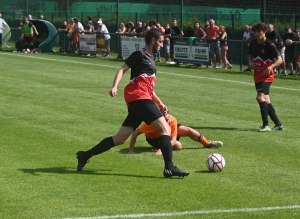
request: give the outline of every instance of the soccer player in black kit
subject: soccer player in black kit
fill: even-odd
[[[77,171],[81,171],[90,158],[94,156],[102,153],[110,149],[115,146],[123,144],[133,132],[143,121],[148,124],[154,126],[160,133],[160,148],[162,152],[165,165],[163,173],[164,177],[168,178],[174,176],[188,176],[189,172],[180,170],[173,164],[172,157],[172,146],[170,140],[170,128],[163,115],[163,113],[167,113],[168,109],[161,101],[154,91],[154,87],[156,80],[156,66],[153,56],[163,45],[164,38],[162,32],[157,29],[151,29],[146,33],[145,40],[145,48],[140,51],[135,51],[126,59],[125,63],[118,71],[115,76],[112,88],[110,92],[111,97],[116,97],[118,85],[122,78],[125,72],[131,68],[130,83],[124,88],[124,96],[128,109],[128,114],[123,123],[120,129],[116,135],[106,138],[89,150],[85,151],[79,151],[76,153],[78,161]]]
[[[251,63],[251,67],[254,71],[254,79],[257,95],[256,99],[260,107],[261,118],[263,123],[261,127],[258,131],[261,132],[275,131],[280,130],[285,130],[282,124],[279,120],[276,114],[275,109],[271,103],[269,95],[271,85],[274,80],[274,73],[273,69],[277,67],[282,64],[282,60],[281,56],[274,43],[266,38],[267,25],[261,22],[252,26],[252,30],[257,38],[250,43],[249,52],[249,63]],[[271,119],[275,125],[272,130],[269,126],[268,121],[268,115]]]

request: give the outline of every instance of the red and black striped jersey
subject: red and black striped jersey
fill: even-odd
[[[249,52],[252,58],[252,62],[256,65],[254,72],[254,81],[255,83],[262,82],[273,82],[274,80],[274,73],[272,70],[269,75],[265,77],[265,76],[262,75],[265,69],[272,65],[274,59],[277,59],[280,54],[274,43],[267,39],[262,43],[260,45],[257,40],[257,38],[250,43]]]
[[[143,99],[152,99],[154,87],[156,80],[156,66],[153,57],[148,54],[143,50],[139,51],[135,51],[127,58],[125,62],[127,66],[131,68],[130,83],[125,87],[124,92],[124,97],[127,104],[133,101]]]

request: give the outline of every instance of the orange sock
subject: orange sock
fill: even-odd
[[[198,137],[198,142],[204,145],[205,146],[207,146],[211,143],[201,134],[199,138]]]

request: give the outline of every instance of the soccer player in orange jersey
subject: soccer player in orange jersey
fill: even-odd
[[[183,145],[179,142],[179,138],[187,136],[191,138],[191,139],[200,143],[206,148],[219,147],[223,145],[224,144],[220,141],[209,141],[200,133],[194,129],[177,123],[177,119],[169,113],[165,115],[165,118],[169,125],[171,129],[171,135],[170,133],[172,149],[175,150],[181,150]],[[156,153],[157,155],[161,155],[160,147],[159,146],[159,133],[153,126],[145,124],[144,122],[141,126],[134,131],[131,137],[129,151],[128,153],[134,153],[134,148],[136,141],[137,137],[141,134],[144,134],[148,143],[155,148],[159,149]]]

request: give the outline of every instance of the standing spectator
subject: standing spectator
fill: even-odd
[[[224,68],[227,68],[227,65],[229,70],[230,68],[231,70],[232,66],[227,59],[228,44],[227,43],[227,33],[225,28],[226,27],[221,25],[220,28],[219,35],[221,51],[221,57],[223,61],[224,65]]]
[[[245,25],[244,28],[243,38],[243,42],[247,45],[247,49],[249,50],[249,46],[251,41],[252,41],[251,32],[250,26],[249,25]],[[249,55],[247,52],[246,57],[246,59],[248,67],[248,68],[244,70],[244,72],[248,71],[252,71],[251,68],[250,64],[252,64],[249,61]]]
[[[287,66],[289,68],[290,72],[288,75],[293,75],[293,60],[294,46],[292,45],[285,45],[285,41],[288,39],[292,40],[295,35],[294,31],[293,33],[290,26],[286,26],[285,29],[285,33],[282,39],[285,47],[285,53],[283,58],[283,62],[282,67],[283,65],[283,70],[281,74],[282,75],[287,75],[286,70]]]
[[[158,50],[154,57],[156,61],[157,58],[157,62],[161,62],[161,52],[159,51]],[[163,26],[160,25],[160,23],[156,23],[156,28],[160,30],[163,34],[165,34],[165,30]]]
[[[280,52],[283,57],[284,55],[285,46],[284,48],[283,45],[281,37],[279,33],[275,30],[273,25],[272,24],[268,24],[268,30],[266,34],[266,38],[273,42],[276,46],[280,46]],[[275,73],[277,73],[277,69],[275,67],[274,72]]]
[[[42,15],[40,15],[40,20],[48,20]]]
[[[194,36],[201,39],[205,38],[207,35],[205,31],[201,28],[200,22],[196,21],[194,24]]]
[[[68,42],[68,49],[69,51],[72,47],[73,43],[72,36],[75,24],[74,22],[74,18],[71,18],[70,23],[68,23],[68,25],[66,27]]]
[[[77,171],[82,171],[82,170],[90,158],[103,153],[118,145],[125,143],[128,138],[143,121],[148,124],[151,124],[160,134],[159,148],[161,149],[165,165],[163,172],[164,177],[168,178],[174,176],[188,176],[189,172],[178,169],[173,163],[172,148],[170,140],[170,134],[171,130],[162,113],[166,114],[168,110],[166,107],[155,93],[154,88],[156,77],[156,67],[153,58],[154,53],[158,51],[162,47],[163,37],[162,32],[156,29],[152,29],[147,32],[145,39],[146,44],[144,49],[133,52],[126,60],[124,65],[117,71],[110,93],[111,97],[115,97],[117,93],[119,83],[126,72],[131,68],[130,83],[124,88],[124,96],[128,112],[126,118],[118,132],[113,136],[106,138],[89,150],[85,151],[79,151],[76,153],[78,161]]]
[[[169,63],[170,59],[170,42],[171,32],[170,25],[168,24],[166,24],[165,27],[164,43],[165,44],[163,44],[165,56],[165,62],[168,63]]]
[[[33,49],[34,34],[39,35],[39,34],[35,26],[29,21],[28,21],[27,17],[23,17],[22,21],[23,23],[22,27],[21,25],[21,30],[24,35],[24,40],[23,38],[24,46],[25,52],[26,52]]]
[[[32,20],[33,18],[31,14],[28,14],[28,20]]]
[[[118,58],[123,58],[122,55],[121,41],[120,36],[124,36],[124,31],[125,33],[126,29],[125,25],[122,21],[119,26],[118,31],[117,30],[116,34],[119,35],[120,44],[119,45],[119,51],[117,59]]]
[[[136,31],[136,36],[141,37],[142,35],[143,28],[142,27],[142,22],[138,21],[140,22],[137,22],[137,27],[135,33]]]
[[[79,34],[83,32],[84,32],[84,28],[82,24],[76,16],[74,19],[73,18],[75,24],[74,25],[73,33],[72,33],[73,49],[75,53],[77,53],[79,48]]]
[[[292,39],[293,42],[292,43],[294,46],[294,58],[293,58],[296,63],[296,76],[300,76],[300,29],[296,29],[295,31],[295,35]]]
[[[92,16],[89,16],[87,17],[88,21],[87,19],[88,27],[88,31],[86,31],[91,33],[95,31],[95,29],[94,24],[92,20]]]
[[[209,23],[210,26],[206,29],[207,33],[207,37],[209,41],[210,55],[212,61],[214,66],[213,67],[218,69],[223,67],[220,65],[222,65],[220,57],[220,43],[217,38],[218,38],[219,31],[219,27],[215,25],[215,22],[212,18],[211,20],[210,18]],[[216,63],[218,59],[219,63],[218,67],[216,64]]]
[[[6,22],[2,17],[2,14],[0,14],[0,51],[2,51],[2,38],[3,30],[8,26]]]
[[[174,50],[173,52],[174,39],[179,37],[184,36],[184,32],[182,31],[180,27],[177,26],[177,19],[175,18],[173,18],[173,26],[171,28],[170,48],[170,52],[173,59],[174,57]]]
[[[66,28],[68,24],[67,25],[67,21],[63,21],[62,27],[57,29],[59,30],[58,31],[63,33],[61,35],[60,33],[60,38],[62,38],[62,40],[60,40],[60,41],[62,45],[61,45],[62,47],[60,49],[61,52],[63,52],[67,51],[68,47],[67,36],[68,32],[67,32]]]
[[[261,118],[263,123],[261,127],[258,131],[261,132],[267,132],[273,130],[269,127],[268,120],[268,115],[275,124],[273,131],[280,130],[285,130],[282,124],[279,120],[275,112],[275,109],[271,103],[269,94],[271,85],[274,80],[274,73],[273,69],[282,64],[282,59],[280,53],[274,43],[266,38],[267,24],[260,22],[253,26],[252,29],[255,33],[256,39],[251,42],[250,45],[249,50],[251,66],[254,71],[254,80],[257,93],[256,99],[260,107]]]
[[[108,58],[110,55],[110,39],[111,37],[107,28],[105,24],[103,24],[102,20],[100,20],[98,21],[98,25],[97,32],[98,32],[102,33],[104,36],[105,42],[105,46],[106,52],[103,56]]]
[[[206,33],[207,35],[207,31],[206,31],[209,26],[209,20],[207,20],[205,21],[204,30]]]
[[[128,35],[136,35],[136,29],[133,22],[131,20],[129,23],[128,21],[129,29]]]
[[[150,28],[148,25],[149,24],[145,21],[143,21],[142,24],[142,36],[145,36],[148,31]]]

